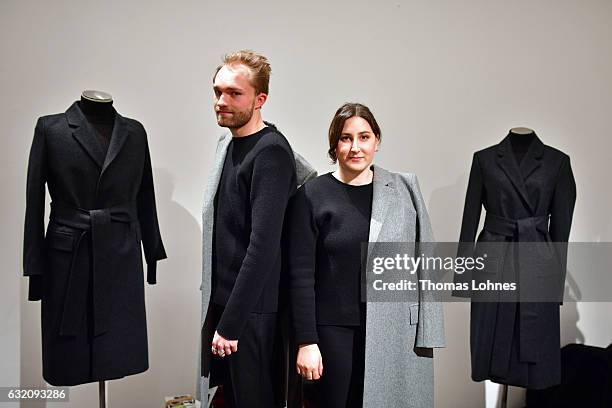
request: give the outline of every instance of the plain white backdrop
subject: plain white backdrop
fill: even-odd
[[[0,47],[2,190],[1,210],[2,234],[0,288],[0,386],[42,387],[39,303],[27,302],[27,282],[20,277],[27,158],[36,119],[42,115],[65,111],[85,88],[111,92],[119,113],[142,121],[149,135],[161,228],[169,259],[159,264],[157,285],[146,288],[151,368],[145,373],[109,382],[109,408],[161,406],[165,395],[194,392],[200,307],[199,297],[202,196],[220,129],[216,125],[212,108],[211,75],[225,52],[248,47],[268,55],[273,69],[269,99],[263,110],[264,118],[277,124],[295,148],[322,173],[332,169],[326,156],[326,132],[334,112],[344,101],[367,103],[376,116],[384,134],[376,163],[391,170],[417,173],[439,241],[457,241],[472,152],[499,142],[513,126],[533,127],[544,142],[569,153],[579,189],[571,241],[612,241],[612,219],[610,114],[612,109],[611,3],[605,0],[471,1],[257,1],[208,2],[204,1],[59,1],[5,0],[0,3]],[[470,381],[469,352],[469,304],[449,304],[445,306],[448,348],[435,352],[436,407],[485,407],[485,384]],[[566,303],[562,309],[562,342],[607,346],[612,340],[611,303]],[[97,384],[71,387],[71,402],[47,407],[88,407],[97,405]],[[511,388],[509,407],[522,407],[523,391]],[[44,403],[23,402],[20,407],[45,407]]]

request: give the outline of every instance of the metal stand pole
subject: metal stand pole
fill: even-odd
[[[99,407],[102,408],[106,408],[106,392],[105,381],[99,381]]]
[[[508,385],[506,384],[504,384],[502,390],[502,395],[501,408],[507,408],[508,390]]]

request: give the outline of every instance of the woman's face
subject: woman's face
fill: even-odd
[[[356,174],[360,173],[369,168],[374,158],[374,156],[379,144],[379,140],[373,132],[369,123],[364,119],[358,116],[353,116],[345,121],[340,138],[336,147],[336,154],[339,166],[345,171]]]

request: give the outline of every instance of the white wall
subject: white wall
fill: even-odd
[[[149,133],[161,227],[169,259],[159,264],[158,285],[146,288],[151,368],[148,372],[109,383],[110,407],[160,407],[164,395],[193,391],[199,318],[200,212],[203,191],[219,131],[211,108],[211,74],[225,52],[248,47],[268,55],[273,67],[270,98],[264,109],[264,117],[278,125],[299,152],[323,172],[331,169],[325,156],[326,131],[335,109],[344,101],[360,101],[370,106],[383,130],[383,142],[376,162],[388,169],[417,172],[439,241],[457,240],[472,152],[502,140],[510,127],[523,125],[535,129],[544,142],[570,153],[579,191],[572,241],[612,241],[610,177],[611,164],[608,116],[612,110],[612,55],[610,51],[612,3],[605,1],[413,1],[347,1],[337,2],[237,1],[227,2],[183,1],[59,1],[5,0],[0,3],[0,80],[2,96],[0,115],[3,197],[1,207],[2,235],[0,287],[1,330],[0,335],[0,386],[41,386],[39,304],[26,302],[26,283],[20,274],[27,155],[37,116],[64,111],[87,87],[111,92],[118,112],[141,121]],[[436,354],[436,407],[476,407],[485,405],[484,384],[469,380],[468,304],[446,304],[448,348]],[[562,341],[605,346],[612,340],[611,304],[564,304]],[[50,406],[93,407],[98,396],[95,384],[71,388],[71,404]],[[511,389],[511,406],[521,406],[522,391]],[[44,404],[22,403],[21,407],[39,407]]]

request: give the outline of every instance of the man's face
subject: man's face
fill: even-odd
[[[374,156],[379,144],[379,140],[375,135],[369,123],[364,119],[357,116],[353,116],[345,121],[336,149],[336,154],[339,166],[344,170],[351,173],[360,173],[369,168],[374,158]]]
[[[218,124],[220,126],[232,129],[237,129],[242,127],[248,123],[251,118],[258,103],[254,87],[250,84],[249,77],[250,74],[248,68],[242,65],[229,66],[225,65],[218,72],[214,80],[213,87],[215,95],[214,100],[214,107]]]

